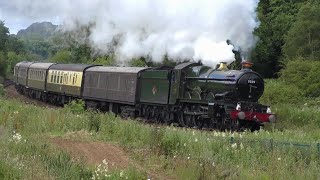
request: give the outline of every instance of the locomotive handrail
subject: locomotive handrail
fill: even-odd
[[[233,79],[222,79],[210,78],[206,78],[192,77],[186,77],[186,79],[197,80],[206,80],[210,81],[208,80],[221,81],[232,81],[233,82],[237,80]]]

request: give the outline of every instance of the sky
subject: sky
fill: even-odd
[[[124,62],[130,59],[140,57],[148,57],[159,63],[165,55],[178,60],[190,59],[196,61],[201,60],[206,64],[213,66],[221,61],[225,61],[231,63],[234,59],[234,55],[232,51],[235,47],[226,43],[226,39],[230,39],[235,45],[240,46],[243,51],[247,52],[255,46],[256,39],[252,33],[259,24],[255,11],[259,0],[76,0],[0,0],[0,20],[4,20],[11,33],[15,34],[21,29],[26,29],[31,23],[38,22],[49,21],[58,25],[62,23],[64,30],[75,30],[82,26],[92,25],[90,30],[91,34],[89,38],[92,47],[96,53],[103,54],[107,54],[114,50],[119,60]],[[116,46],[110,46],[115,39],[119,42]]]

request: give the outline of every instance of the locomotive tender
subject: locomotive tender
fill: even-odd
[[[259,129],[262,124],[277,121],[275,116],[268,107],[258,103],[258,99],[262,96],[264,89],[264,82],[260,75],[250,69],[252,64],[244,60],[242,70],[229,70],[224,62],[216,69],[197,63],[183,63],[173,67],[150,68],[146,67],[112,67],[77,64],[65,64],[20,62],[14,66],[14,75],[17,91],[21,93],[42,101],[59,105],[63,105],[75,99],[84,99],[87,108],[99,109],[105,111],[110,111],[125,117],[143,117],[153,122],[174,123],[187,127],[209,128],[237,130],[241,128]]]

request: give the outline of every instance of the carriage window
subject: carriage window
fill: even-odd
[[[61,77],[60,82],[62,85],[63,76],[63,72],[61,72],[61,76],[60,79]]]
[[[56,73],[57,72],[53,71],[54,75],[53,73],[54,77],[53,83],[56,83]]]
[[[68,80],[69,74],[68,72],[66,75],[66,84],[68,84]]]
[[[53,72],[51,72],[51,79],[50,81],[52,84],[53,80]]]
[[[74,86],[75,82],[75,75],[73,75],[73,81],[72,83]]]
[[[58,72],[57,75],[57,83],[61,82],[60,81],[60,72]]]

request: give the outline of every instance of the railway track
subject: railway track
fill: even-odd
[[[14,81],[10,80],[11,79],[6,79],[6,81],[5,79],[3,83],[2,83],[4,88],[8,87],[9,86],[14,84]]]

